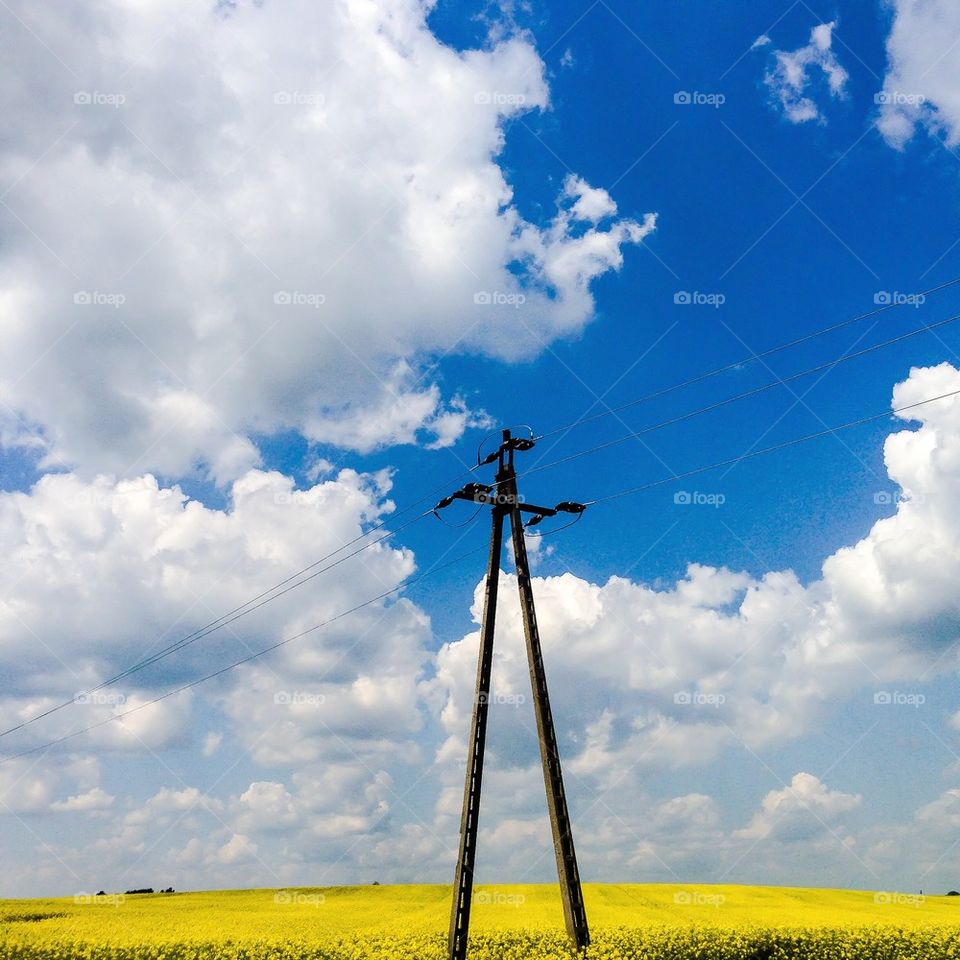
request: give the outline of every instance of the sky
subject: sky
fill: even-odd
[[[764,883],[933,892],[955,888],[960,822],[959,602],[960,476],[960,269],[960,11],[946,0],[810,3],[430,2],[395,0],[62,3],[49,8],[11,0],[0,7],[4,135],[0,143],[0,730],[0,750],[1,896],[37,896],[146,887],[187,889],[453,880],[489,521],[460,503],[432,517],[433,502],[489,469],[468,473],[505,427],[545,437],[517,458],[522,493],[536,503],[598,500],[575,526],[528,537],[544,651],[582,877],[587,881]],[[554,868],[511,557],[504,553],[477,881],[549,882]],[[308,567],[316,576],[212,632],[195,632]],[[116,684],[91,688],[186,637],[195,639]],[[270,653],[185,687],[287,639]]]

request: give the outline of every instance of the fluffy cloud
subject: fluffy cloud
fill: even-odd
[[[773,571],[761,576],[694,564],[676,585],[654,587],[616,577],[598,585],[569,574],[535,579],[539,620],[570,795],[585,829],[584,855],[591,868],[619,876],[641,862],[666,877],[685,862],[722,866],[726,850],[737,864],[741,846],[785,841],[814,830],[822,853],[842,843],[860,870],[852,839],[836,827],[836,819],[860,806],[860,796],[832,790],[808,772],[769,794],[747,826],[723,836],[709,803],[697,809],[695,834],[703,839],[673,855],[670,841],[653,837],[647,826],[658,801],[638,798],[651,770],[707,769],[728,747],[762,753],[818,729],[837,706],[864,691],[866,703],[877,690],[907,678],[919,684],[957,667],[960,611],[953,585],[960,574],[960,517],[952,493],[960,482],[960,404],[955,396],[899,414],[921,426],[890,434],[883,449],[891,483],[901,488],[896,514],[876,522],[866,537],[825,560],[821,577],[804,586],[792,571]],[[543,804],[520,615],[514,579],[507,575],[501,594],[491,696],[511,717],[490,728],[501,738],[491,750],[489,815],[540,822]],[[479,637],[475,632],[439,650],[435,676],[423,689],[446,734],[436,756],[446,789],[437,806],[438,826],[454,831]],[[960,371],[948,364],[914,370],[894,391],[893,405],[899,407],[960,389]],[[766,876],[778,876],[761,848],[756,852]],[[472,613],[479,620],[483,595],[478,585]],[[537,835],[548,845],[545,824]],[[804,867],[816,876],[814,859]],[[503,857],[515,855],[505,843]]]
[[[960,140],[960,86],[957,82],[960,58],[955,39],[960,28],[960,10],[949,0],[893,0],[894,20],[887,42],[888,66],[881,93],[877,97],[881,104],[877,125],[890,145],[901,148],[913,137],[918,125],[943,138],[948,145],[955,146]]]
[[[90,811],[108,807],[114,799],[99,787],[100,767],[94,757],[71,757],[65,762],[52,762],[48,759],[22,759],[4,763],[0,768],[0,812],[17,816],[46,814],[54,812]],[[55,799],[65,785],[71,785],[80,792],[63,800]]]
[[[89,812],[107,809],[113,804],[115,797],[109,794],[98,786],[84,793],[72,796],[63,801],[58,801],[51,804],[51,809],[61,812]]]
[[[359,535],[363,525],[389,514],[387,475],[363,476],[347,470],[306,490],[295,491],[289,478],[253,470],[232,484],[229,508],[217,511],[190,500],[177,488],[161,488],[153,477],[116,482],[102,477],[88,484],[72,475],[47,475],[28,493],[0,493],[0,526],[8,552],[0,570],[5,600],[0,611],[4,689],[0,701],[0,722],[5,728],[67,699],[75,704],[5,740],[7,754],[123,713],[129,715],[93,730],[84,742],[108,750],[155,750],[192,740],[196,699],[189,690],[143,708],[153,696],[316,624],[400,583],[415,567],[408,551],[377,544],[323,576],[323,590],[297,590],[117,684],[89,694],[83,692],[161,647],[184,636]],[[427,623],[416,607],[402,600],[372,605],[300,643],[283,647],[268,662],[247,665],[208,692],[207,703],[220,700],[235,721],[232,730],[258,759],[316,758],[324,750],[359,753],[365,744],[381,753],[420,725],[415,683],[426,656]],[[219,745],[216,732],[204,742],[209,753]],[[393,638],[386,652],[381,648],[384,631]]]
[[[910,863],[926,888],[930,888],[929,877],[946,864],[949,870],[953,863],[952,854],[960,825],[960,788],[950,788],[917,810],[909,821],[895,824],[886,824],[868,831],[865,838],[866,843],[865,858],[874,870],[890,872],[901,869],[904,863]],[[952,887],[956,887],[951,874],[950,882]]]
[[[902,413],[922,427],[893,433],[884,444],[889,477],[902,491],[896,514],[877,522],[866,537],[825,560],[821,578],[804,586],[789,569],[760,576],[694,564],[674,587],[652,587],[615,576],[601,586],[568,574],[535,580],[539,619],[573,773],[602,786],[652,766],[702,765],[730,744],[742,743],[757,751],[815,730],[832,708],[857,691],[908,678],[926,679],[956,666],[960,611],[953,585],[960,576],[960,516],[951,493],[960,482],[960,402],[956,396]],[[439,758],[462,756],[470,709],[477,633],[441,648],[430,692],[449,738]],[[503,590],[493,677],[493,695],[505,700],[527,691],[526,660],[514,581],[509,576]],[[915,370],[893,393],[897,408],[960,388],[960,372],[948,364]],[[478,586],[472,613],[479,619],[483,594]]]
[[[822,113],[816,102],[810,94],[810,88],[817,84],[817,72],[826,80],[827,89],[832,97],[843,97],[848,76],[847,71],[842,67],[832,49],[832,35],[837,22],[833,21],[812,28],[808,44],[792,51],[776,50],[772,52],[773,63],[763,79],[788,120],[793,123],[824,119]],[[754,43],[753,48],[764,47],[770,43],[770,38],[763,36]]]
[[[556,337],[576,334],[593,315],[592,279],[621,265],[623,245],[637,243],[654,228],[654,220],[612,219],[617,207],[607,193],[573,177],[560,193],[556,214],[537,225],[521,218],[497,161],[509,117],[549,106],[543,64],[527,39],[502,37],[481,50],[458,52],[441,44],[425,25],[428,6],[416,0],[222,4],[113,2],[46,12],[19,0],[3,12],[2,51],[9,68],[0,80],[7,134],[0,152],[0,176],[10,187],[0,208],[0,321],[6,345],[0,365],[0,437],[42,452],[43,465],[76,465],[87,476],[100,471],[131,477],[147,470],[178,478],[200,468],[225,484],[259,461],[251,435],[293,428],[313,440],[366,450],[392,443],[449,444],[484,416],[455,393],[445,397],[430,376],[431,355],[470,350],[509,360],[534,355]]]
[[[615,576],[600,585],[575,576],[537,577],[534,585],[558,732],[585,870],[607,878],[749,870],[778,880],[776,846],[812,835],[805,876],[816,877],[818,859],[843,847],[854,865],[887,863],[914,835],[929,837],[953,816],[952,792],[888,840],[845,825],[877,799],[827,785],[827,774],[800,773],[757,800],[756,814],[731,823],[708,788],[650,794],[650,775],[687,778],[743,747],[755,758],[820,728],[842,702],[909,680],[917,684],[957,667],[960,613],[954,586],[960,576],[960,513],[953,494],[960,482],[960,401],[954,397],[903,412],[911,426],[888,436],[883,452],[898,505],[857,543],[826,558],[820,577],[805,585],[790,570],[755,575],[693,563],[677,584],[652,586]],[[176,882],[191,868],[212,884],[263,883],[266,862],[277,884],[301,882],[336,863],[338,880],[447,878],[456,835],[478,639],[476,630],[430,654],[430,624],[416,605],[402,600],[371,607],[230,676],[204,698],[186,698],[135,731],[76,742],[86,765],[60,769],[49,761],[3,765],[0,798],[21,816],[100,806],[95,851],[119,870],[146,856]],[[87,685],[146,652],[137,637],[157,637],[186,608],[177,635],[248,598],[252,583],[268,585],[358,533],[362,523],[389,516],[388,477],[343,472],[300,492],[279,475],[252,471],[233,484],[229,508],[212,511],[149,479],[86,483],[71,475],[45,477],[30,493],[0,495],[0,521],[11,550],[2,568],[5,694],[0,706],[7,725]],[[545,877],[551,858],[516,583],[505,574],[498,623],[482,839],[491,861],[521,877]],[[228,637],[201,642],[124,694],[140,698],[274,640],[401,582],[414,567],[409,552],[384,544],[283,603],[238,622]],[[153,797],[123,797],[111,803],[90,758],[120,749],[144,752],[187,741],[193,730],[197,742],[245,764],[237,787],[222,794],[201,791],[162,765]],[[960,370],[943,364],[914,370],[893,392],[897,408],[960,388]],[[73,728],[78,716],[108,716],[124,704],[92,702],[74,707],[20,734],[21,745]],[[49,658],[43,683],[20,667],[26,651]],[[152,854],[148,832],[157,823],[171,834]],[[76,610],[70,637],[61,633],[67,610]],[[479,620],[482,592],[478,585],[472,614]]]
[[[789,785],[780,790],[770,791],[763,799],[761,807],[748,826],[737,832],[736,836],[746,839],[793,841],[812,839],[825,832],[833,832],[836,819],[860,806],[863,797],[829,790],[816,776],[802,772],[795,775]]]

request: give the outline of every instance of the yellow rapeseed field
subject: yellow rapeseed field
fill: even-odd
[[[81,896],[65,899],[0,901],[0,960],[394,960],[443,960],[450,887],[415,885],[206,892],[180,894]],[[739,886],[587,884],[584,891],[593,937],[587,956],[599,960],[800,960],[943,960],[960,957],[960,897],[922,897],[905,893]],[[478,887],[473,898],[471,956],[477,960],[557,960],[575,957],[563,933],[559,894],[555,885]]]

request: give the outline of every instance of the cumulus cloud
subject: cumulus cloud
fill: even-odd
[[[795,775],[789,785],[780,790],[772,790],[764,797],[760,809],[745,828],[736,832],[736,837],[761,840],[772,839],[790,842],[811,839],[824,832],[833,831],[836,819],[860,806],[862,800],[861,796],[831,790],[815,776],[801,771]]]
[[[960,519],[952,492],[960,482],[960,403],[953,397],[898,414],[920,426],[891,433],[883,449],[891,482],[901,490],[896,513],[875,523],[865,538],[825,559],[820,577],[805,585],[790,569],[758,576],[693,563],[677,584],[651,586],[615,577],[600,585],[569,574],[534,579],[541,631],[571,796],[580,798],[589,824],[607,823],[610,835],[650,816],[653,800],[638,819],[624,817],[652,769],[705,768],[730,748],[762,753],[816,730],[846,699],[907,679],[921,683],[957,667],[960,613],[953,586],[960,573]],[[511,576],[502,589],[492,686],[493,702],[510,704],[510,734],[491,752],[498,769],[485,783],[509,775],[499,810],[505,816],[519,808],[535,818],[539,803],[535,731],[530,705],[522,702],[528,683],[520,613]],[[446,734],[436,757],[448,791],[438,805],[438,816],[454,820],[471,703],[478,633],[472,633],[438,651],[435,676],[423,689]],[[735,842],[781,841],[859,806],[860,796],[831,790],[813,775],[801,772],[785,789],[771,792],[751,824],[721,840],[710,815],[703,814],[703,831],[718,854]],[[960,389],[960,371],[948,364],[916,369],[893,391],[896,408]],[[667,843],[663,852],[639,827],[635,857],[671,861]],[[590,862],[597,866],[627,863],[592,837],[585,849],[603,852]],[[483,595],[478,585],[472,613],[479,620]],[[838,840],[827,830],[827,847]]]
[[[957,831],[960,826],[960,789],[952,788],[942,792],[938,797],[920,807],[908,821],[878,826],[865,833],[865,859],[875,870],[889,872],[901,869],[904,863],[911,863],[917,876],[928,878],[946,863],[952,865],[950,852],[956,841]],[[956,888],[950,877],[951,886]]]
[[[811,93],[811,88],[816,87],[822,76],[831,97],[843,97],[848,76],[832,49],[832,37],[837,21],[816,25],[811,31],[809,43],[792,51],[776,49],[771,52],[772,64],[763,79],[788,121],[797,124],[813,120],[823,120],[823,113]],[[770,45],[770,38],[763,36],[753,43],[752,50]]]
[[[955,41],[960,25],[960,10],[949,0],[930,0],[920,3],[915,0],[893,0],[894,19],[887,43],[888,65],[882,88],[876,98],[880,105],[877,125],[887,142],[900,150],[913,137],[918,126],[942,137],[948,145],[955,146],[960,140],[960,86],[957,82],[960,58]]]
[[[956,668],[960,621],[955,585],[960,575],[960,515],[954,493],[960,481],[960,401],[950,398],[905,411],[883,447],[891,485],[901,488],[894,514],[877,521],[860,541],[826,558],[820,576],[805,584],[790,570],[754,574],[693,563],[677,583],[648,585],[617,576],[598,584],[572,574],[534,578],[534,587],[570,801],[579,824],[585,868],[606,878],[733,869],[749,849],[752,874],[778,878],[773,847],[812,835],[806,877],[840,842],[856,864],[892,862],[881,838],[847,824],[877,798],[847,790],[807,771],[757,799],[756,815],[731,824],[709,787],[658,796],[649,792],[650,774],[688,776],[744,748],[757,757],[821,728],[841,703],[911,679],[916,685]],[[475,678],[477,630],[431,651],[431,624],[415,604],[401,600],[373,607],[210,688],[201,715],[196,698],[179,703],[154,742],[142,728],[135,737],[80,742],[88,757],[177,744],[213,710],[196,734],[221,733],[245,752],[245,786],[216,797],[172,778],[149,799],[122,798],[105,808],[93,849],[117,866],[143,854],[151,823],[171,828],[170,845],[155,853],[171,871],[201,868],[208,884],[262,883],[268,861],[279,885],[313,877],[318,865],[339,863],[337,879],[445,879],[459,820],[465,746]],[[249,597],[251,577],[267,585],[359,532],[361,524],[389,516],[388,476],[342,472],[299,492],[280,474],[252,471],[233,484],[229,506],[213,511],[152,480],[84,482],[70,475],[45,477],[30,493],[0,495],[0,522],[11,548],[3,577],[5,673],[10,679],[0,706],[8,725],[50,704],[50,690],[77,691],[146,651],[129,637],[155,636],[186,608],[183,632]],[[505,575],[498,621],[483,829],[491,860],[520,878],[546,876],[551,857],[519,606],[513,575]],[[356,566],[264,617],[239,622],[223,647],[202,645],[125,695],[142,697],[224,660],[227,650],[254,648],[398,583],[414,568],[409,552],[383,544]],[[96,770],[22,765],[0,765],[0,799],[26,817],[104,799]],[[892,393],[896,408],[960,388],[960,370],[943,364],[914,370]],[[900,850],[949,819],[955,798],[949,793],[889,841]],[[65,711],[20,735],[24,745],[72,728]],[[45,682],[20,667],[26,649],[49,658]],[[76,706],[83,716],[109,715],[118,704],[90,703]],[[64,605],[80,610],[70,637],[63,637]],[[478,585],[472,613],[479,620],[483,592]]]
[[[558,711],[568,725],[566,745],[572,771],[601,785],[629,769],[634,777],[649,766],[701,765],[737,742],[759,751],[815,730],[834,706],[857,691],[908,678],[926,679],[956,666],[960,611],[952,584],[960,574],[960,520],[951,492],[960,481],[960,405],[955,397],[900,413],[922,426],[890,434],[883,448],[889,476],[902,492],[896,514],[876,522],[866,537],[824,560],[821,577],[806,585],[789,569],[758,576],[693,563],[675,586],[651,586],[616,577],[597,585],[568,573],[534,581],[544,646],[557,687]],[[471,701],[477,633],[441,648],[430,691],[449,739],[439,752],[440,759],[462,755]],[[526,691],[526,662],[520,613],[510,576],[502,593],[492,691],[505,697]],[[916,370],[893,391],[896,408],[960,389],[960,372],[947,363]],[[478,585],[472,614],[479,619],[483,593]]]
[[[323,590],[297,590],[117,684],[89,694],[90,687],[248,600],[257,590],[266,588],[358,536],[365,525],[390,514],[387,474],[362,475],[346,470],[303,491],[281,474],[250,471],[231,486],[229,506],[218,511],[188,499],[178,488],[161,488],[155,479],[82,481],[73,475],[45,475],[29,493],[0,493],[0,521],[9,560],[0,566],[5,600],[0,613],[4,689],[0,699],[0,719],[3,729],[70,698],[73,705],[6,740],[8,754],[121,714],[123,719],[95,728],[85,742],[107,751],[156,750],[193,741],[196,698],[190,690],[145,707],[154,696],[323,621],[402,582],[415,568],[410,553],[379,544],[323,575]],[[206,704],[223,697],[226,713],[234,718],[233,731],[259,759],[318,757],[324,750],[361,752],[363,742],[381,754],[420,726],[415,689],[428,635],[426,618],[403,599],[374,605],[297,645],[293,643],[274,654],[269,664],[252,663],[207,691]],[[220,730],[203,740],[208,755],[218,748]],[[384,631],[393,638],[386,652],[381,648]]]
[[[42,452],[42,464],[132,477],[147,470],[176,478],[201,470],[225,485],[259,462],[251,435],[293,429],[310,439],[365,451],[396,442],[446,446],[485,416],[455,392],[444,397],[428,366],[431,356],[465,350],[508,360],[533,356],[554,338],[578,333],[593,315],[592,279],[621,265],[623,249],[653,230],[653,217],[616,219],[610,196],[578,179],[560,193],[556,215],[536,224],[522,219],[497,161],[509,118],[550,106],[543,64],[527,38],[497,35],[486,48],[459,52],[440,43],[424,23],[429,7],[418,0],[275,4],[120,3],[44,11],[20,0],[3,11],[1,96],[7,132],[0,154],[0,177],[9,187],[0,216],[0,323],[6,345],[0,365],[0,439]]]
[[[90,810],[108,807],[113,799],[99,787],[100,771],[99,763],[92,756],[70,757],[66,762],[53,762],[48,758],[25,758],[7,762],[0,767],[0,812],[18,816],[47,814],[53,811]],[[79,792],[63,801],[55,799],[64,789],[68,784]]]
[[[65,800],[53,802],[50,809],[63,812],[89,812],[107,809],[113,804],[115,797],[109,794],[98,786],[86,792],[69,797]]]

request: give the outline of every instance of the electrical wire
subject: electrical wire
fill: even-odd
[[[0,739],[72,705],[79,699],[120,681],[202,639],[271,602],[309,582],[362,552],[395,536],[403,530],[427,516],[432,511],[427,511],[381,537],[368,542],[352,552],[317,570],[317,566],[384,527],[387,522],[432,499],[437,490],[447,490],[447,485],[437,488],[366,531],[242,604],[147,657],[136,662],[119,673],[76,695],[72,698],[58,703],[0,732]],[[455,478],[454,482],[471,473],[476,467],[471,467]],[[297,579],[311,570],[315,571],[302,579]]]
[[[552,468],[641,437],[666,427],[690,420],[728,405],[757,395],[774,388],[835,367],[873,352],[960,320],[960,314],[918,328],[882,342],[875,344],[796,373],[767,383],[694,410],[656,423],[634,432],[548,462],[531,467],[518,476],[528,477],[543,470]]]
[[[584,514],[582,510],[575,515],[573,519],[558,527],[551,528],[540,532],[529,532],[525,526],[524,530],[524,536],[532,538],[541,538],[558,533],[570,528],[581,520]]]
[[[827,429],[763,448],[752,450],[738,456],[699,467],[584,502],[584,507],[589,507],[641,492],[727,466],[733,466],[750,459],[794,446],[803,443],[835,434],[840,431],[853,428],[913,409],[931,403],[960,395],[960,389],[953,391],[844,423]]]
[[[335,615],[298,633],[286,638],[204,676],[185,683],[174,689],[141,704],[70,733],[15,754],[0,758],[0,765],[46,750],[108,724],[124,718],[226,673],[240,666],[258,659],[285,645],[302,638],[379,601],[391,596],[470,557],[488,550],[485,546],[467,552],[448,562],[436,565],[418,576],[407,580],[395,587]]]
[[[434,566],[424,573],[300,632],[277,642],[200,678],[195,679],[151,700],[76,731],[21,752],[0,759],[1,765],[48,749],[105,725],[116,721],[224,674],[237,667],[253,661],[287,644],[299,639],[398,592],[470,557],[485,551],[486,547],[474,549],[444,564]],[[595,506],[722,467],[735,465],[754,458],[875,421],[935,402],[960,395],[960,388],[940,395],[853,420],[822,431],[742,454],[738,456],[699,467],[584,502],[585,507]]]
[[[67,701],[60,703],[0,732],[1,738],[72,705],[80,695],[92,693],[118,682],[224,627],[321,575],[361,552],[394,536],[433,511],[428,511],[382,537],[371,541],[319,570],[314,569],[384,527],[389,520],[395,520],[477,469],[483,446],[495,432],[482,439],[478,449],[478,462],[441,487],[436,488],[349,541],[247,601],[174,642]],[[762,352],[674,384],[611,409],[540,434],[535,439],[540,440],[624,410],[796,346],[881,313],[903,303],[898,299],[873,310],[831,325]],[[638,437],[654,430],[683,421],[799,378],[819,371],[954,321],[960,317],[952,317],[845,356],[778,381],[761,386],[683,415],[650,426],[641,431],[536,467],[524,472],[526,476]],[[921,292],[918,296],[931,296],[960,282],[959,276]],[[546,533],[558,532],[571,524]],[[304,578],[312,570],[316,571]]]
[[[538,435],[534,438],[538,441],[595,421],[649,401],[654,400],[683,388],[697,384],[726,372],[741,368],[746,365],[852,325],[902,305],[917,302],[893,298],[890,303],[879,305],[875,309],[833,324],[734,362],[729,363],[668,386],[654,392],[593,415],[587,416]],[[960,283],[960,277],[956,277],[919,293],[915,297],[929,297]]]
[[[439,510],[435,509],[429,512],[444,525],[451,529],[460,529],[470,526],[477,518],[485,505],[481,503],[474,512],[466,520],[459,523],[451,523],[445,520]]]
[[[502,433],[503,429],[510,429],[511,431],[517,427],[524,427],[528,433],[531,440],[535,440],[533,427],[528,424],[523,423],[521,424],[512,424],[508,427],[502,427],[487,434],[479,443],[477,449],[477,462],[474,468],[485,465],[481,456],[483,448],[489,439]]]

